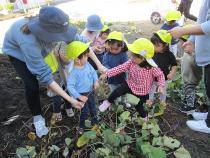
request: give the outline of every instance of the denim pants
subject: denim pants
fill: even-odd
[[[140,96],[139,95],[135,95],[128,86],[128,85],[125,81],[124,83],[117,87],[109,96],[107,100],[111,103],[114,103],[115,99],[119,97],[128,93],[134,95],[140,99],[140,100],[136,106],[135,107],[137,111],[140,115],[143,119],[144,118],[147,116],[146,110],[145,112],[144,107],[143,105],[149,97],[149,94]]]
[[[206,91],[207,96],[210,101],[210,63],[208,66],[207,64],[204,68],[204,79]],[[210,128],[210,108],[209,106],[208,113],[206,121],[208,127]]]
[[[52,97],[53,103],[53,108],[52,106],[53,110],[52,108],[53,112],[54,113],[60,113],[61,112],[61,108],[60,110],[62,103],[62,97],[57,95]],[[65,110],[66,109],[71,109],[72,108],[71,105],[67,100],[63,99],[64,101]]]
[[[153,84],[149,94],[149,100],[153,100],[154,102],[155,98],[155,93],[157,92],[158,86],[158,82],[153,82]],[[166,101],[167,93],[167,81],[166,81],[164,86],[163,89],[163,91],[164,89],[163,94],[160,94],[159,99],[161,102],[165,102]]]
[[[93,125],[98,124],[97,112],[96,110],[95,99],[94,92],[89,92],[91,93],[84,93],[80,94],[83,95],[87,96],[88,94],[88,99],[84,106],[81,110],[80,120],[79,127],[81,128],[85,128],[85,120],[88,119],[89,116],[91,116],[91,124]]]
[[[13,65],[16,71],[22,80],[23,80],[25,88],[25,94],[27,103],[31,112],[33,116],[40,115],[41,115],[41,107],[40,103],[39,88],[38,80],[37,80],[36,76],[31,73],[27,67],[25,63],[13,57],[9,56],[10,61]]]

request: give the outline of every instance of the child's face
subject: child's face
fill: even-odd
[[[176,22],[177,21],[173,20],[171,21],[167,21],[167,24],[170,26],[174,26]]]
[[[77,63],[81,66],[83,66],[87,63],[88,57],[88,53],[84,54],[80,59],[78,58],[76,59],[76,63]]]
[[[121,52],[122,48],[122,46],[120,46],[116,43],[114,44],[110,45],[112,44],[108,45],[109,47],[109,51],[113,54],[119,54]]]
[[[163,53],[164,47],[165,46],[161,43],[158,43],[154,44],[154,47],[155,53]]]
[[[142,57],[138,57],[133,54],[135,53],[129,52],[128,51],[128,56],[130,60],[132,60],[135,64],[139,65],[138,64],[142,63],[145,59]]]
[[[101,33],[101,38],[104,40],[106,40],[108,36],[108,33]]]

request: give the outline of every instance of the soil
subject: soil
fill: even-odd
[[[0,157],[4,158],[7,157],[15,157],[16,148],[21,147],[25,147],[26,145],[30,145],[34,146],[39,149],[45,145],[43,140],[37,138],[34,142],[27,137],[28,132],[35,131],[31,126],[31,116],[25,100],[24,91],[24,87],[23,83],[16,73],[13,67],[10,63],[7,57],[0,55],[0,113]],[[178,108],[175,103],[171,103],[167,110],[160,120],[159,122],[162,131],[168,135],[178,139],[190,153],[193,158],[208,158],[210,154],[209,145],[210,147],[210,135],[194,132],[187,127],[186,124],[187,116],[177,110]],[[122,30],[129,41],[132,41],[138,37],[145,37],[149,38],[152,32],[158,29],[160,25],[154,26],[149,21],[145,22],[115,23],[111,26],[112,30]],[[75,128],[77,124],[78,120],[77,115],[74,119],[68,118],[64,115],[63,120],[58,126],[51,129],[51,131],[57,134],[57,138],[50,143],[58,145],[64,142],[64,138],[69,137],[75,137]],[[46,95],[46,90],[42,86],[40,89],[41,102],[43,109],[43,113],[48,123],[51,113],[49,109],[51,101]],[[3,123],[11,117],[16,115],[20,116],[9,125],[3,125]],[[173,157],[172,155],[168,155],[168,157]],[[48,142],[50,138],[46,138]]]

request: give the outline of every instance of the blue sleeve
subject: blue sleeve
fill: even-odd
[[[75,40],[76,41],[80,41],[86,43],[88,43],[89,42],[87,38],[81,35],[77,34],[76,33],[74,41]]]
[[[41,49],[39,48],[38,44],[36,45],[33,43],[23,43],[19,45],[22,51],[27,67],[31,73],[37,77],[37,78],[42,84],[47,85],[51,84],[53,80],[51,69],[49,67],[44,61],[43,57],[41,53]]]
[[[165,23],[160,27],[161,31],[162,29],[165,30],[166,30],[166,26]]]
[[[195,35],[191,35],[188,40],[189,41],[190,41],[195,44]]]
[[[70,95],[76,99],[80,97],[81,95],[77,92],[76,88],[76,84],[77,80],[76,75],[75,73],[71,72],[69,76],[67,78],[67,89]]]
[[[109,54],[108,56],[108,52],[107,51],[104,55],[102,64],[104,64],[102,65],[109,69],[110,68],[108,60]]]
[[[94,83],[97,81],[98,81],[98,77],[97,73],[93,67],[92,68],[91,64],[88,63],[89,67],[90,67],[91,73],[92,74]]]

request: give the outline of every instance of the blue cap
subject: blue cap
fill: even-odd
[[[60,41],[69,42],[73,40],[76,34],[77,30],[75,27],[69,25],[69,16],[66,14],[61,10],[55,7],[44,7],[43,9],[42,7],[39,13],[39,16],[29,21],[28,26],[30,31],[37,37],[41,40],[47,42],[58,42]]]
[[[87,22],[86,27],[88,31],[99,31],[103,28],[103,24],[100,17],[97,15],[90,15],[87,20]]]

